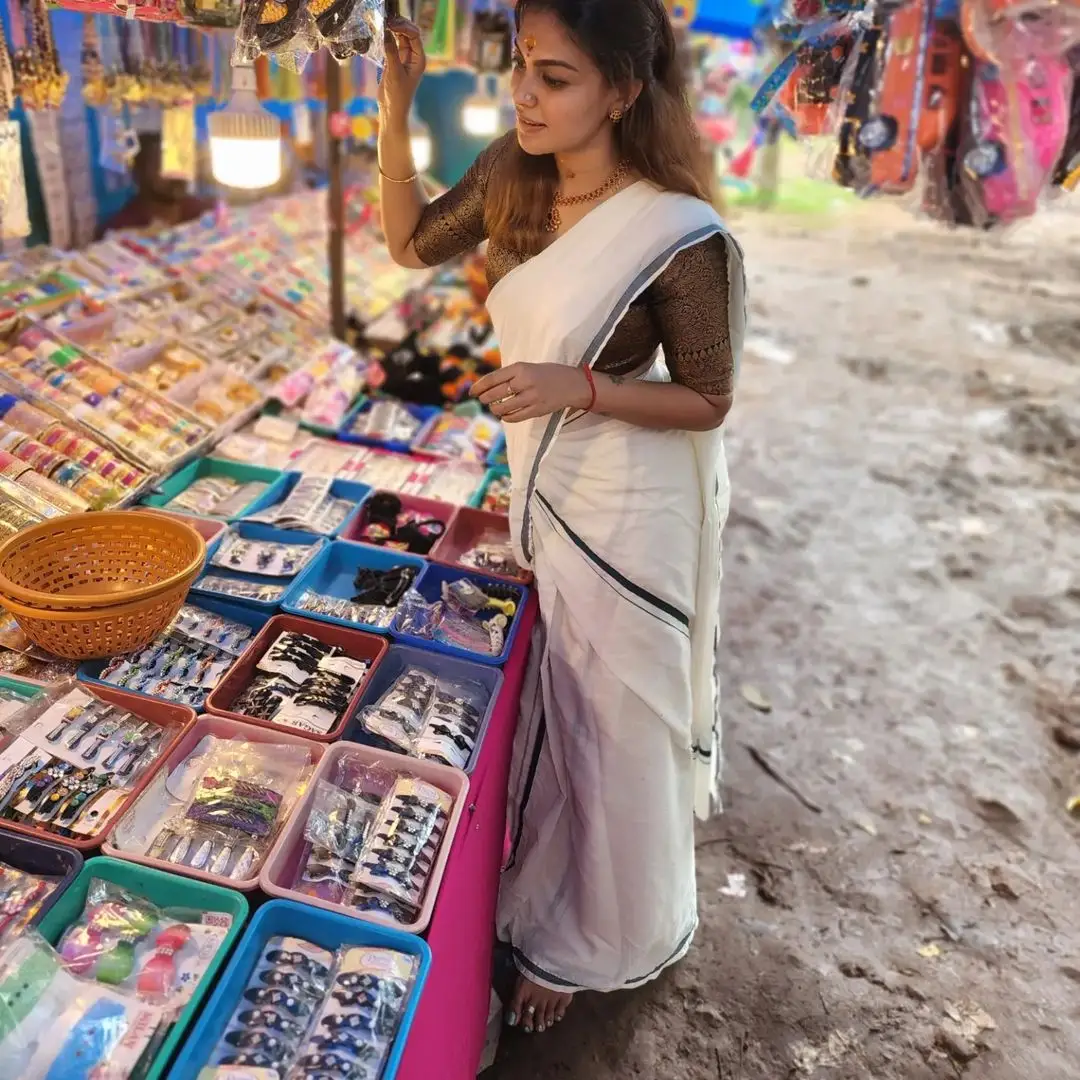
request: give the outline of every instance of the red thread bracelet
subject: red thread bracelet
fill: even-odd
[[[582,369],[589,384],[591,395],[591,400],[585,411],[590,413],[596,405],[597,397],[597,389],[593,372],[589,365],[585,365]]]

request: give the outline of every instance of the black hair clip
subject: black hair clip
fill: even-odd
[[[316,1034],[310,1040],[310,1044],[323,1053],[332,1054],[339,1051],[345,1052],[356,1058],[359,1064],[377,1060],[381,1055],[381,1050],[360,1032],[340,1032],[336,1034]],[[370,1034],[375,1034],[373,1023]]]
[[[221,1066],[231,1066],[264,1069],[269,1069],[277,1071],[280,1065],[280,1060],[264,1053],[258,1052],[245,1052],[236,1054],[227,1055],[221,1058],[218,1063]]]
[[[284,1010],[294,1017],[303,1018],[309,1015],[314,1010],[311,1003],[287,993],[283,989],[254,987],[247,990],[244,995],[245,999],[257,1006]]]
[[[278,989],[282,989],[311,996],[317,996],[319,992],[317,987],[313,983],[294,972],[274,970],[267,970],[262,973],[261,979],[267,986]]]
[[[276,1058],[280,1061],[291,1049],[289,1043],[267,1032],[256,1030],[240,1030],[227,1033],[225,1037],[225,1041],[241,1050],[256,1051]]]
[[[266,1008],[248,1010],[239,1014],[236,1021],[248,1028],[261,1028],[297,1039],[302,1037],[305,1031],[305,1026],[297,1023],[293,1020],[280,1014],[272,1009]]]

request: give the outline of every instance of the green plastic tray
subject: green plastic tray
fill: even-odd
[[[0,675],[0,690],[10,692],[27,701],[45,693],[45,687],[24,681],[14,677]]]
[[[145,897],[162,907],[180,907],[226,913],[232,916],[232,924],[221,946],[200,981],[191,999],[161,1045],[146,1076],[146,1080],[160,1080],[215,980],[217,974],[241,934],[249,912],[249,903],[239,892],[132,863],[107,857],[98,857],[87,860],[79,874],[36,927],[49,943],[55,946],[64,932],[82,913],[91,879],[97,878],[111,882],[134,893]]]
[[[274,485],[285,477],[282,471],[261,466],[255,466],[227,460],[207,457],[195,460],[161,483],[153,493],[142,500],[142,504],[149,507],[163,508],[200,478],[212,475],[228,477],[240,483],[261,482]],[[250,508],[245,506],[239,517]]]

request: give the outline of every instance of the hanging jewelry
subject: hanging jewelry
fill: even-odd
[[[81,56],[82,78],[83,83],[82,92],[85,103],[93,107],[102,107],[108,103],[108,90],[105,67],[102,61],[100,41],[93,15],[83,15],[83,40]]]
[[[595,202],[619,188],[629,175],[631,170],[630,162],[622,161],[602,185],[590,192],[580,195],[568,196],[556,191],[545,225],[546,231],[550,233],[557,233],[562,226],[560,208],[579,205]]]

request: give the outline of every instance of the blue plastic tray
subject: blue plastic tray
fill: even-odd
[[[403,453],[409,452],[411,440],[381,440],[355,434],[350,431],[356,418],[373,406],[374,400],[363,400],[347,414],[336,436],[339,441],[352,444],[380,447]],[[423,406],[402,402],[397,402],[420,423],[420,431],[436,415],[444,410],[434,406]]]
[[[268,620],[269,616],[265,613],[243,605],[232,598],[218,598],[220,594],[206,594],[189,598],[190,605],[251,627],[257,633]],[[100,676],[111,660],[96,659],[84,662],[80,665],[77,675],[78,681],[96,685],[113,686],[114,684],[104,682]],[[137,691],[131,690],[143,697],[151,697]],[[120,689],[129,689],[125,687],[114,687]]]
[[[509,469],[504,466],[489,468],[476,492],[470,499],[467,505],[472,508],[483,509],[483,501],[488,489],[495,480],[509,475]]]
[[[357,718],[361,710],[374,704],[409,667],[417,667],[427,671],[441,679],[455,679],[479,683],[489,692],[489,700],[478,731],[476,742],[464,771],[471,776],[477,764],[484,741],[503,683],[503,674],[497,668],[410,646],[392,645],[367,684],[354,713],[341,736],[341,740],[379,747],[378,741],[362,728]],[[384,747],[395,753],[395,747]]]
[[[212,565],[212,559],[224,538],[223,536],[208,547],[206,566],[203,573],[190,590],[196,596],[235,604],[256,610],[267,616],[274,614],[293,594],[293,589],[301,574],[291,579],[277,578],[236,571]],[[229,579],[267,584],[286,585],[286,592],[278,601],[266,602],[228,596],[201,588],[201,580],[208,575],[222,576]],[[324,547],[328,544],[327,539],[310,533],[276,529],[270,526],[253,523],[240,523],[233,526],[233,530],[246,539]]]
[[[354,508],[338,528],[328,535],[335,540],[360,512],[362,505],[374,490],[368,485],[350,481],[336,480],[331,484],[330,493],[332,497],[349,500],[354,504]],[[283,486],[276,485],[247,508],[244,517],[264,511],[283,502],[292,491],[301,478],[300,473],[289,473]]]
[[[497,595],[504,595],[507,589],[519,593],[516,612],[509,626],[502,653],[496,656],[478,653],[401,632],[397,628],[397,619],[391,629],[391,637],[426,650],[444,654],[486,665],[501,666],[508,659],[516,637],[529,591],[526,587],[458,568],[429,564],[416,585],[416,589],[430,602],[438,600],[442,594],[442,585],[463,579],[469,580],[482,590],[495,589]]]
[[[270,497],[272,501],[279,501],[279,497],[275,498],[275,493],[280,491],[290,475],[279,470],[221,459],[209,457],[195,460],[161,483],[156,491],[142,500],[142,505],[162,509],[197,480],[210,475],[222,475],[241,483],[252,482],[263,482],[271,485],[258,499]],[[194,516],[225,520],[215,515],[195,513]],[[189,512],[178,508],[168,508],[174,512],[184,514]],[[244,508],[245,513],[251,506]]]
[[[298,578],[286,598],[283,609],[291,614],[383,635],[389,635],[389,627],[380,627],[322,615],[299,607],[300,597],[309,590],[343,599],[351,599],[356,593],[354,582],[357,570],[361,568],[387,570],[402,566],[413,566],[422,573],[426,563],[422,557],[339,539],[330,544]]]
[[[380,927],[343,915],[287,900],[272,900],[259,908],[220,978],[197,1023],[192,1029],[169,1074],[169,1080],[196,1080],[200,1072],[208,1063],[253,973],[257,962],[269,939],[277,935],[296,936],[329,950],[360,945],[394,949],[419,958],[419,970],[380,1080],[395,1080],[431,963],[430,948],[419,937]]]
[[[78,851],[45,841],[11,832],[0,831],[0,863],[37,876],[55,879],[56,887],[45,899],[29,925],[36,926],[50,910],[80,873],[84,863],[83,855]]]

